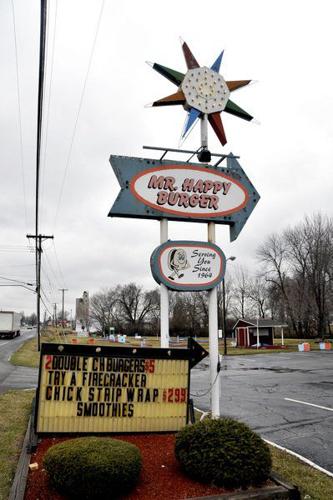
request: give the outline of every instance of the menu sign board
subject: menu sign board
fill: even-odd
[[[187,422],[188,415],[189,381],[190,368],[209,353],[192,341],[188,349],[165,349],[70,345],[54,344],[42,344],[36,414],[36,433],[89,433],[175,431],[181,429]]]

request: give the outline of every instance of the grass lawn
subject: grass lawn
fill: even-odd
[[[37,349],[38,348],[37,343],[37,337],[29,340],[22,344],[18,350],[11,356],[10,361],[13,365],[32,367],[39,367],[39,353]]]
[[[273,461],[273,470],[289,482],[298,486],[302,496],[302,499],[306,498],[308,500],[324,500],[333,499],[333,479],[299,460],[295,457],[274,447],[270,446],[271,453]]]
[[[288,339],[287,337],[284,341],[285,348],[277,349],[279,348],[271,349],[242,348],[240,348],[231,346],[231,342],[229,339],[227,342],[227,351],[228,355],[244,355],[263,354],[267,354],[293,352],[298,352],[298,344],[303,344],[301,343],[306,342],[310,344],[311,351],[320,351],[319,343],[311,339]],[[281,339],[274,339],[274,346],[281,346]],[[223,349],[220,343],[220,353],[223,353]]]
[[[0,395],[0,488],[0,500],[6,500],[8,497],[12,481],[15,475],[16,467],[27,426],[28,421],[31,410],[31,404],[35,391],[10,391],[4,394]]]

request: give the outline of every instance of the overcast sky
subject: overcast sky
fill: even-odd
[[[240,163],[262,197],[237,240],[230,244],[228,226],[217,226],[217,243],[228,255],[237,255],[237,263],[255,271],[255,248],[270,234],[300,221],[304,215],[319,211],[331,215],[333,138],[332,8],[329,1],[283,0],[266,2],[255,0],[167,2],[98,0],[49,0],[48,39],[43,130],[40,231],[55,238],[45,243],[42,260],[44,301],[51,311],[53,302],[62,303],[59,288],[67,288],[64,307],[75,312],[75,299],[86,289],[92,294],[104,287],[135,281],[148,289],[155,286],[149,267],[150,254],[159,243],[159,222],[134,219],[111,219],[106,216],[120,188],[108,160],[111,154],[156,158],[156,154],[143,151],[142,145],[177,147],[186,114],[181,106],[145,109],[146,104],[174,92],[176,87],[144,63],[147,59],[186,73],[179,37],[184,39],[201,65],[211,66],[221,50],[225,50],[220,72],[226,80],[253,79],[256,83],[235,92],[231,99],[257,118],[258,124],[249,123],[222,112],[228,143],[223,149],[210,129],[209,146],[212,152],[240,155]],[[32,0],[0,0],[0,116],[1,158],[0,235],[0,273],[2,277],[31,282],[34,278],[34,255],[29,249],[26,234],[34,232],[35,160],[40,1]],[[35,294],[20,287],[0,287],[0,309],[35,311]],[[207,239],[206,224],[169,222],[170,239]],[[187,149],[196,149],[200,144],[200,129],[198,125],[183,145]],[[1,278],[0,284],[10,283]]]

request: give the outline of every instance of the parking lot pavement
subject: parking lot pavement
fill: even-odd
[[[265,354],[224,357],[220,376],[221,392],[221,414],[231,416],[247,423],[264,437],[305,457],[333,473],[333,351],[320,351],[320,352]],[[201,397],[202,393],[209,388],[209,361],[204,360],[196,369],[192,370],[191,383],[191,390],[196,407],[205,411],[209,411],[210,403],[209,394]]]
[[[22,343],[36,335],[36,330],[22,331],[21,336],[13,339],[0,339],[0,393],[6,392],[7,390],[35,388],[37,386],[38,374],[38,370],[36,369],[12,365],[9,361],[12,354],[19,348]]]

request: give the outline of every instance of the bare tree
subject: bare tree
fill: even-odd
[[[293,330],[297,333],[297,323],[292,309],[288,292],[288,273],[289,269],[288,250],[284,237],[276,234],[272,234],[268,238],[265,243],[260,246],[257,251],[257,256],[263,267],[263,272],[266,280],[279,290],[289,318],[291,322]]]
[[[109,288],[95,294],[91,297],[90,304],[90,319],[94,321],[99,327],[102,332],[103,332],[113,326],[119,329],[119,321],[117,312],[118,298],[118,288]]]
[[[254,308],[257,312],[257,316],[261,318],[265,318],[267,314],[269,307],[269,288],[268,283],[262,275],[257,275],[254,279],[250,279],[247,290],[248,294],[248,297],[252,303]]]
[[[333,228],[333,223],[332,219],[321,214],[316,214],[310,217],[305,217],[301,223],[284,231],[281,235],[271,235],[264,244],[259,247],[257,254],[263,266],[263,271],[265,278],[272,286],[270,292],[279,293],[284,305],[285,311],[293,329],[299,337],[316,335],[325,336],[327,325],[330,329],[330,314],[332,310]]]
[[[253,311],[252,305],[249,300],[249,295],[250,281],[249,274],[246,268],[242,266],[237,266],[233,272],[230,280],[232,284],[231,285],[231,308],[234,318],[244,318],[251,315]]]
[[[130,284],[117,287],[118,293],[118,301],[120,308],[120,314],[129,332],[133,334],[138,330],[141,330],[144,326],[144,322],[152,312],[154,310],[159,307],[158,302],[158,295],[152,291],[144,291],[142,286],[138,286],[135,282]]]
[[[333,254],[333,220],[319,213],[309,217],[305,217],[304,221],[292,229],[285,231],[285,238],[288,244],[289,255],[293,268],[293,277],[298,286],[299,301],[303,306],[303,319],[309,321],[313,315],[318,336],[324,336],[327,324],[329,324],[329,312],[330,282],[332,278]]]
[[[172,292],[170,295],[170,307],[171,315],[170,328],[172,333],[176,335],[186,335],[190,336],[201,335],[207,333],[208,321],[208,311],[207,292]]]

